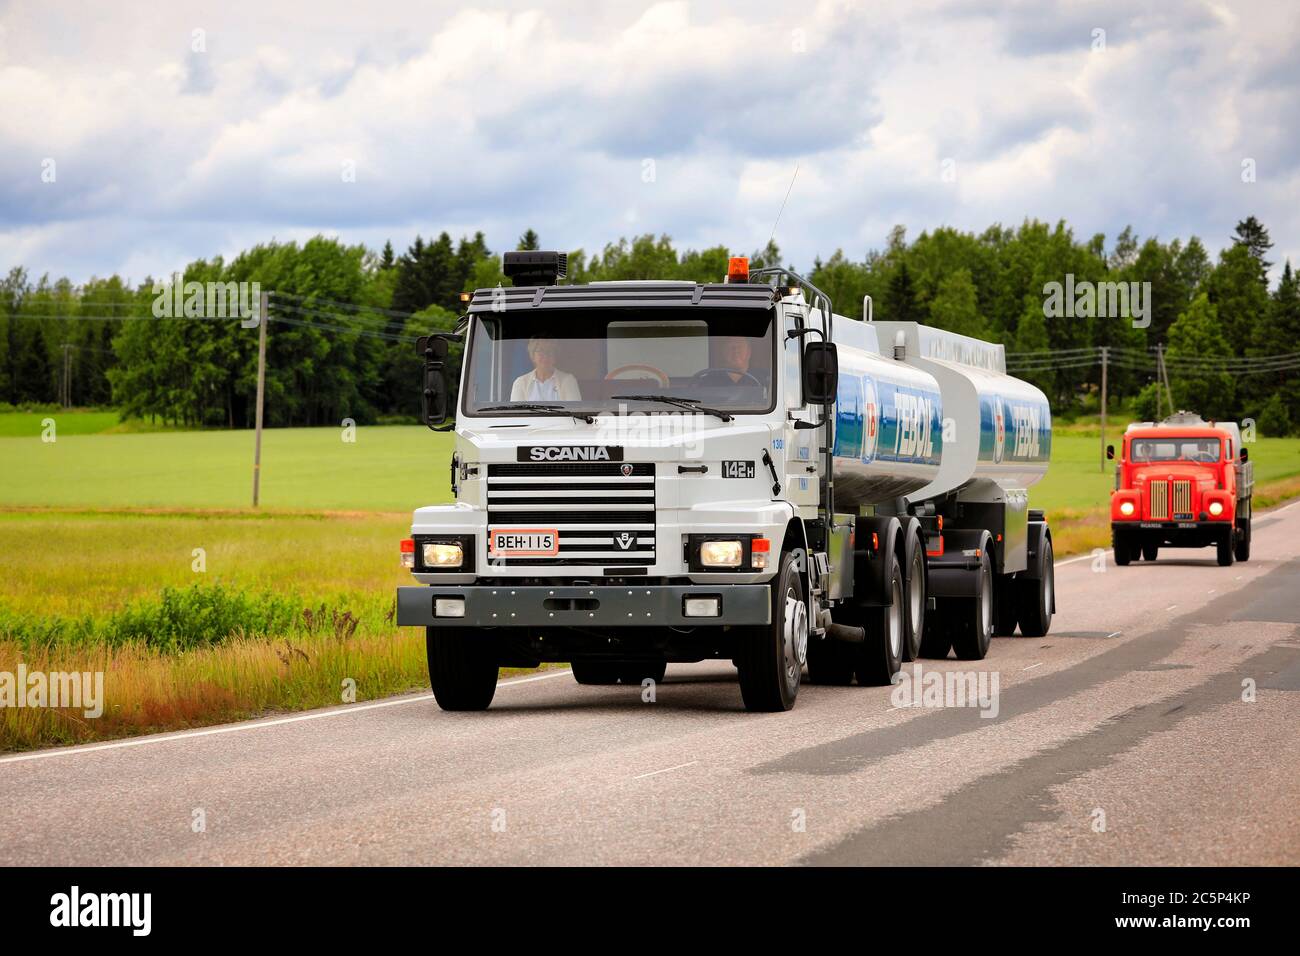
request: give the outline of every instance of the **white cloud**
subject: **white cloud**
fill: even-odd
[[[800,172],[776,238],[800,266],[841,246],[858,257],[900,222],[913,234],[944,223],[974,230],[1031,217],[1067,219],[1081,237],[1133,225],[1141,235],[1201,235],[1212,249],[1225,243],[1237,219],[1256,214],[1273,232],[1275,259],[1300,259],[1299,15],[1282,5],[1173,4],[1156,13],[1136,13],[1119,1],[1087,6],[981,2],[758,4],[659,3],[636,9],[592,2],[557,9],[532,2],[431,7],[398,0],[376,22],[373,9],[352,3],[270,4],[241,1],[223,5],[141,6],[95,21],[73,3],[14,3],[0,13],[0,261],[82,279],[95,272],[159,273],[254,242],[324,232],[377,246],[390,236],[399,250],[419,232],[484,230],[493,248],[509,247],[530,226],[549,244],[592,249],[633,231],[671,234],[680,245],[724,244],[745,252],[765,243],[796,164]],[[41,183],[41,161],[56,158],[58,182]],[[1258,163],[1258,182],[1240,182],[1241,160]],[[193,30],[204,30],[206,52],[190,49]],[[655,181],[641,179],[646,158],[655,161]],[[343,182],[343,163],[355,163],[355,182]],[[1106,30],[1106,49],[1093,50],[1098,28]],[[943,181],[945,159],[957,180]]]

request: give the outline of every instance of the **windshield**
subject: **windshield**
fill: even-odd
[[[1130,460],[1139,463],[1181,461],[1211,463],[1219,461],[1220,453],[1220,441],[1212,438],[1172,438],[1158,440],[1150,439],[1134,440],[1131,445]]]
[[[775,354],[771,310],[660,308],[546,310],[535,316],[517,313],[477,314],[473,323],[465,369],[464,410],[467,415],[499,415],[514,408],[526,415],[562,415],[627,410],[649,413],[689,413],[680,400],[730,412],[765,412],[774,408],[773,362]]]

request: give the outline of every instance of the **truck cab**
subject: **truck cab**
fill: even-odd
[[[1161,547],[1197,548],[1215,546],[1220,566],[1250,559],[1252,467],[1235,423],[1208,423],[1185,411],[1162,422],[1135,423],[1127,429],[1118,455],[1110,511],[1115,563],[1125,566],[1138,559],[1155,561]],[[1115,458],[1114,447],[1109,446],[1108,457]]]

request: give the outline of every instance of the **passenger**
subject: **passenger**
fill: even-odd
[[[556,368],[559,347],[555,339],[534,336],[528,342],[528,355],[534,366],[533,370],[518,377],[513,383],[510,400],[514,402],[580,401],[581,397],[578,383],[574,375]]]

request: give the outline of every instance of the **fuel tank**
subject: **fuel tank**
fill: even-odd
[[[1036,386],[1006,374],[1004,346],[909,322],[873,322],[880,356],[933,378],[942,397],[942,462],[929,483],[908,495],[915,501],[957,490],[977,481],[983,486],[1023,490],[1038,481],[1047,471],[1051,449],[1051,409],[1046,397]],[[835,326],[846,325],[853,320],[841,320]]]
[[[839,371],[833,463],[836,507],[852,509],[909,495],[935,482],[944,456],[942,392],[933,374],[882,356],[875,325],[835,315],[832,327],[832,340],[837,344]]]

